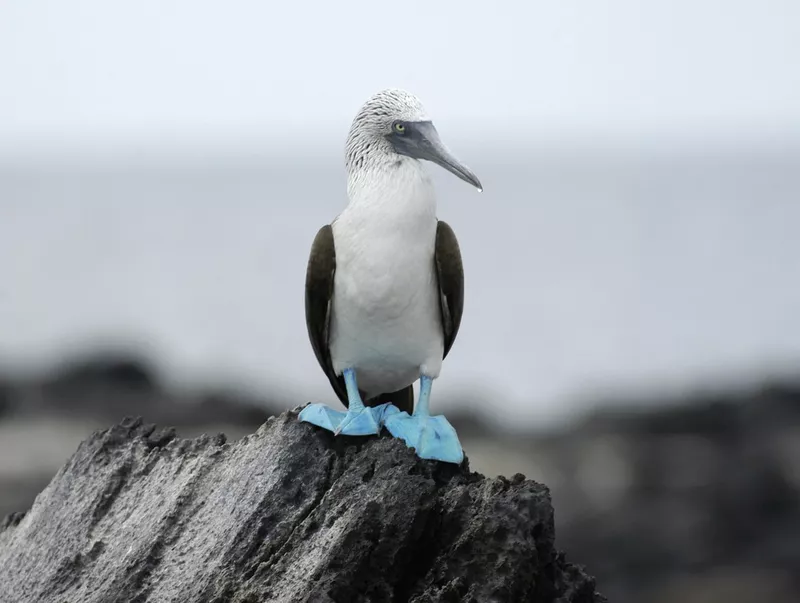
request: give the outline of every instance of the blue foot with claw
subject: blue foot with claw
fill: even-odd
[[[347,412],[339,411],[319,403],[311,404],[302,410],[299,416],[300,420],[311,423],[330,431],[337,435],[361,436],[378,434],[383,423],[385,414],[389,404],[384,404],[374,407],[365,407],[361,398],[357,385],[354,369],[348,369],[343,372],[348,396],[348,408]]]
[[[424,459],[430,459],[459,464],[463,461],[464,455],[455,430],[444,416],[410,416],[405,412],[397,411],[386,418],[384,425],[393,436],[403,439],[409,447],[415,448],[418,456]]]
[[[384,425],[393,436],[403,439],[409,447],[413,447],[420,458],[459,464],[463,461],[464,456],[462,448],[455,430],[444,416],[430,416],[428,407],[432,380],[426,376],[421,378],[420,398],[413,415],[399,411],[395,406],[390,406],[385,412]]]
[[[353,408],[352,402],[347,412],[336,410],[320,403],[315,403],[309,405],[302,410],[299,416],[300,420],[316,425],[332,432],[336,435],[341,435],[361,436],[379,434],[388,403],[376,407],[369,407]]]

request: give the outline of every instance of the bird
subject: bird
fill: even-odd
[[[313,241],[306,271],[305,308],[308,336],[317,359],[346,412],[318,403],[306,405],[299,418],[337,434],[362,436],[379,433],[383,426],[423,458],[461,464],[464,453],[454,428],[443,415],[430,415],[431,388],[456,338],[463,314],[464,278],[460,248],[452,227],[438,219],[434,185],[422,161],[433,162],[482,192],[480,179],[446,148],[419,98],[404,90],[390,87],[371,96],[354,116],[345,144],[348,204],[332,222],[320,228]],[[413,383],[420,381],[419,401],[414,405]]]

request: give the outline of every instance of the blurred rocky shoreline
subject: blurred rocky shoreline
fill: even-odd
[[[774,383],[751,389],[704,395],[682,400],[667,400],[639,411],[635,405],[604,405],[565,428],[535,435],[513,434],[492,430],[478,417],[448,412],[461,437],[473,469],[487,475],[522,473],[550,487],[556,512],[558,547],[589,567],[604,595],[618,603],[757,603],[795,603],[800,585],[800,379],[794,382]],[[83,439],[127,416],[141,416],[145,421],[175,428],[182,437],[223,432],[232,440],[253,432],[270,416],[303,404],[306,400],[260,399],[227,388],[175,394],[162,384],[157,369],[145,359],[123,354],[100,354],[54,368],[41,376],[22,378],[0,373],[0,516],[26,509]]]

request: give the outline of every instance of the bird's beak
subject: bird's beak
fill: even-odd
[[[403,138],[403,142],[407,142],[404,154],[433,162],[447,170],[466,182],[474,186],[478,191],[482,191],[482,186],[476,175],[450,152],[441,140],[433,123],[428,121],[414,123],[411,136]]]

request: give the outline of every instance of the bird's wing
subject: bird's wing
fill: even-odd
[[[340,400],[347,406],[348,402],[344,380],[341,376],[337,376],[333,368],[329,348],[331,309],[336,263],[334,240],[331,225],[326,225],[319,230],[313,242],[307,267],[305,291],[305,310],[308,335],[317,359]]]
[[[438,221],[434,256],[439,292],[442,326],[444,337],[444,357],[446,357],[456,337],[462,317],[464,293],[464,279],[461,255],[458,243],[455,234],[452,229],[446,222]]]

